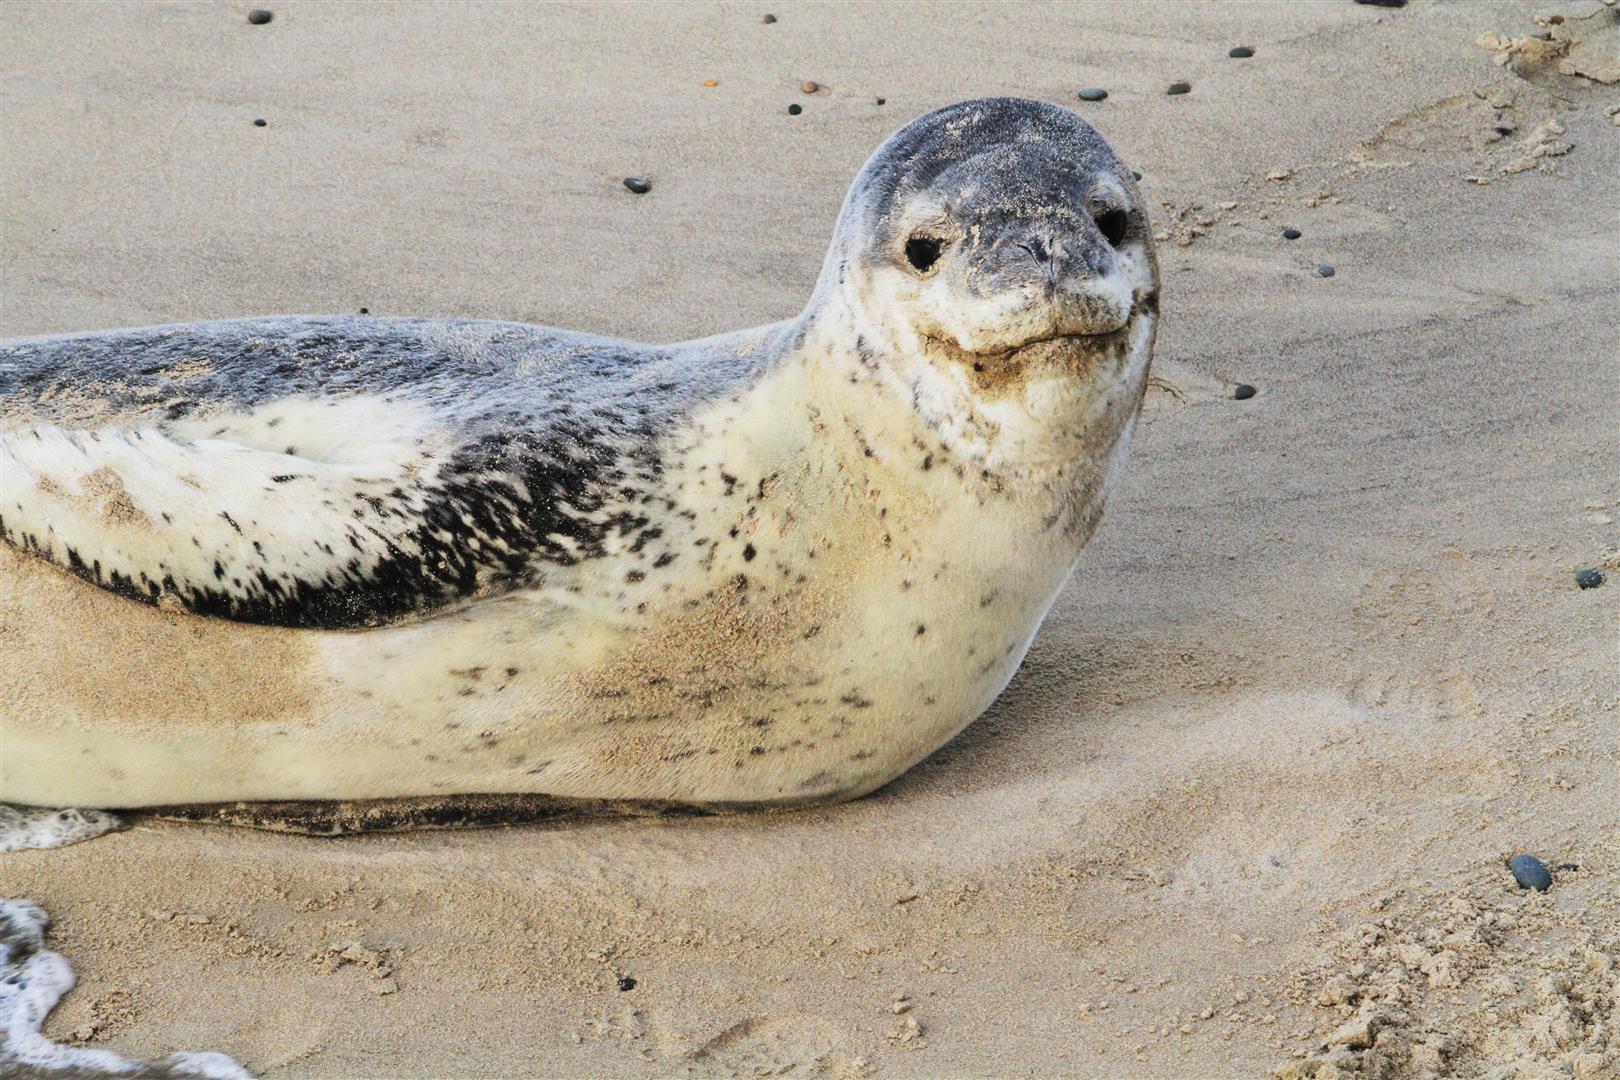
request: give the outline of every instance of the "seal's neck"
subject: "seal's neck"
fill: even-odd
[[[889,329],[836,290],[799,321],[796,359],[805,366],[805,387],[825,423],[848,434],[846,449],[869,466],[892,467],[910,484],[928,472],[927,486],[946,499],[970,498],[975,504],[1019,511],[1088,534],[1123,462],[1145,383],[1153,336],[1152,313],[1143,312],[1112,340],[1064,344],[1032,355],[1009,372],[975,371],[971,359],[942,354]]]
[[[1146,377],[1153,337],[1152,312],[1142,311],[1119,333],[1084,339],[1061,339],[996,356],[967,354],[890,322],[843,297],[836,297],[801,319],[801,354],[818,369],[826,392],[857,401],[863,414],[883,403],[907,418],[905,441],[921,438],[942,442],[944,454],[968,467],[1022,479],[1063,468],[1121,420],[1113,404],[1128,399],[1132,413]]]

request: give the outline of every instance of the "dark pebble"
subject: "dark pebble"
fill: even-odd
[[[1105,100],[1108,96],[1108,90],[1098,87],[1090,87],[1081,89],[1078,93],[1079,100],[1093,102]]]
[[[1546,866],[1536,857],[1528,855],[1518,855],[1510,859],[1508,865],[1517,884],[1522,888],[1545,891],[1552,885],[1552,876]]]
[[[623,186],[631,192],[639,195],[647,193],[651,190],[651,186],[650,182],[644,179],[635,177],[628,177],[623,180]]]
[[[787,108],[788,115],[796,116],[802,113],[802,108],[799,104],[795,103],[789,105]]]
[[[1390,8],[1400,8],[1406,5],[1407,0],[1353,0],[1356,4],[1367,6]]]
[[[1183,81],[1178,81],[1170,84],[1166,91],[1167,94],[1172,96],[1188,94],[1192,88],[1190,83]]]
[[[1294,240],[1300,238],[1302,234],[1297,228],[1291,227],[1285,227],[1282,233],[1284,239],[1289,240]]]
[[[881,106],[886,105],[886,99],[879,96],[876,100],[876,105]]]
[[[617,984],[618,988],[621,992],[626,992],[634,989],[637,984],[637,980],[632,977],[624,976],[619,979]]]
[[[1330,278],[1335,276],[1336,271],[1331,265],[1321,264],[1316,269],[1317,275],[1324,278]]]
[[[256,9],[249,12],[246,20],[253,25],[262,25],[270,23],[273,18],[273,12],[262,9]]]
[[[1229,49],[1228,57],[1243,59],[1254,57],[1254,48],[1246,46],[1238,46]]]
[[[1132,170],[1133,177],[1136,181],[1140,181],[1142,178],[1142,174],[1138,171]]]
[[[267,120],[260,118],[253,121],[254,126],[259,127],[263,127],[267,126]]]
[[[767,24],[772,24],[777,22],[777,17],[773,14],[765,14],[762,18],[762,23]]]
[[[1247,400],[1256,396],[1257,391],[1254,386],[1247,384],[1238,384],[1234,387],[1233,394],[1233,398],[1240,401]]]
[[[1576,572],[1575,577],[1576,583],[1580,589],[1584,590],[1597,588],[1603,584],[1605,578],[1601,571],[1595,568],[1587,568]]]
[[[362,307],[358,310],[360,315],[368,315],[370,310],[366,307]]]

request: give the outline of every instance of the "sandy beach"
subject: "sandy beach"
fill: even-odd
[[[1020,95],[1074,107],[1143,175],[1165,277],[1155,385],[1124,485],[1010,688],[967,732],[898,782],[851,804],[792,813],[319,839],[149,820],[78,846],[0,856],[0,895],[38,902],[80,980],[45,1028],[57,1040],[153,1059],[176,1049],[221,1051],[262,1077],[590,1076],[1602,1077],[1620,1073],[1620,800],[1616,783],[1620,514],[1620,133],[1617,10],[1594,0],[1567,3],[942,5],[765,3],[684,5],[275,4],[270,24],[249,25],[247,4],[10,4],[0,7],[0,337],[273,313],[455,315],[534,322],[661,342],[788,318],[805,305],[849,179],[890,131],[927,110],[974,95]],[[1526,852],[1556,869],[1548,892],[1519,889],[1504,862]]]

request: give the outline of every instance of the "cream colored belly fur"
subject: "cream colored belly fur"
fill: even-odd
[[[816,799],[857,794],[885,782],[945,741],[989,704],[1015,670],[1063,574],[991,575],[966,560],[907,568],[864,551],[824,551],[825,579],[771,596],[724,590],[688,612],[637,627],[615,627],[513,597],[410,627],[359,633],[323,633],[248,626],[155,611],[95,589],[10,549],[0,549],[0,691],[5,701],[0,800],[48,805],[115,806],[258,799],[323,799],[501,791],[702,802]]]

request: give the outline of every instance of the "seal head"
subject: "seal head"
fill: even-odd
[[[1151,286],[1154,270],[1146,222],[1130,172],[1091,125],[1067,109],[1024,99],[998,98],[959,103],[923,116],[900,130],[879,149],[855,181],[842,213],[832,257],[858,281],[863,295],[888,301],[886,314],[896,330],[943,340],[967,352],[1001,351],[1060,336],[1103,334],[1123,329],[1133,310],[1136,290]]]
[[[963,102],[929,113],[899,130],[873,156],[850,189],[817,291],[817,302],[853,318],[863,348],[885,355],[884,367],[932,423],[960,428],[963,416],[987,439],[1001,435],[1001,457],[1071,457],[1085,404],[1128,370],[1115,362],[1140,357],[1144,370],[1129,372],[1140,383],[1150,351],[1159,282],[1147,222],[1131,172],[1090,125],[1067,109],[1027,99],[995,98]],[[996,453],[987,443],[978,458]]]

